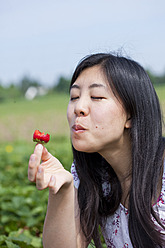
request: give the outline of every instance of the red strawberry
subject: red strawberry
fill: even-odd
[[[50,139],[50,135],[48,134],[44,134],[44,131],[42,134],[39,130],[35,130],[34,134],[33,135],[33,140],[34,142],[43,143],[48,143]]]

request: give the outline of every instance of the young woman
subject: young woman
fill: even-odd
[[[165,141],[162,137],[162,124],[161,113],[158,98],[148,76],[142,67],[133,60],[109,54],[94,54],[83,59],[78,65],[72,77],[70,91],[70,100],[68,106],[67,115],[70,128],[74,159],[71,170],[71,174],[65,170],[59,161],[55,158],[42,145],[37,145],[29,161],[29,181],[35,181],[38,189],[49,188],[49,199],[43,234],[43,243],[45,248],[54,247],[86,248],[93,238],[96,248],[101,248],[100,233],[100,226],[107,246],[114,248],[134,247],[138,248],[165,247],[165,166],[164,159]]]

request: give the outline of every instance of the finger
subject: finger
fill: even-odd
[[[35,156],[36,154],[37,160],[36,162],[39,164],[41,159],[44,147],[42,144],[37,144],[35,147],[34,152]]]
[[[49,185],[48,185],[53,194],[56,194],[61,188],[61,187],[65,185],[65,186],[69,186],[72,182],[73,180],[73,176],[69,172],[64,170],[64,171],[59,172],[54,175],[51,176],[49,183]]]
[[[41,144],[37,144],[34,151],[34,154],[32,154],[29,161],[28,174],[28,179],[33,182],[36,180],[36,175],[38,167],[40,163],[41,158],[43,149],[43,146]]]
[[[29,161],[28,172],[28,179],[33,182],[35,181],[36,173],[37,169],[36,164],[36,155],[34,154],[32,154]]]
[[[43,166],[40,165],[38,168],[36,176],[36,185],[37,189],[41,190],[45,188],[46,188],[46,186],[44,180],[44,170]]]
[[[49,182],[49,186],[48,184],[50,190],[51,190],[54,195],[56,193],[56,189],[55,186],[56,180],[54,175],[52,175]]]
[[[41,158],[43,162],[44,162],[50,159],[52,156],[48,151],[46,148],[46,147],[43,146],[42,157]]]

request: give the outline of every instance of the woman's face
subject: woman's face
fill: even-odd
[[[130,127],[130,121],[127,121],[128,117],[124,109],[121,104],[114,95],[104,75],[99,66],[95,66],[90,68],[86,69],[82,72],[74,83],[71,88],[70,95],[70,100],[68,105],[67,114],[70,130],[72,143],[75,149],[79,151],[88,152],[98,152],[101,154],[105,152],[118,147],[123,140],[124,130]]]

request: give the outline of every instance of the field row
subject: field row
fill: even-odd
[[[26,100],[24,99],[20,100],[12,99],[10,101],[1,103],[0,106],[0,142],[7,141],[12,142],[18,140],[25,140],[29,142],[31,141],[33,131],[36,129],[49,132],[54,135],[69,136],[69,130],[68,126],[66,112],[67,114],[67,105],[69,100],[69,96],[65,94],[55,94],[49,95],[43,97],[37,98],[31,101]],[[160,99],[162,110],[165,114],[165,86],[161,86],[156,88],[156,90]]]

